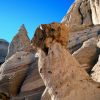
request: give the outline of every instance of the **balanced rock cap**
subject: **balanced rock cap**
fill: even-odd
[[[60,43],[64,46],[66,47],[68,42],[68,36],[69,38],[68,32],[69,34],[69,28],[64,24],[62,24],[54,22],[55,23],[47,24],[41,24],[40,27],[37,28],[34,36],[31,42],[32,42],[33,46],[35,46],[41,48],[45,51],[45,49],[50,47],[50,44],[54,41],[56,41]]]

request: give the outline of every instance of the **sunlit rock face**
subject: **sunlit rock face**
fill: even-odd
[[[72,100],[74,97],[74,100],[99,100],[100,98],[99,93],[100,95],[100,89],[97,87],[100,85],[92,81],[85,71],[81,69],[79,64],[78,63],[75,59],[75,58],[71,56],[67,50],[66,52],[66,49],[58,43],[53,43],[50,47],[48,54],[49,55],[45,55],[43,51],[40,50],[39,53],[39,68],[40,74],[45,84],[48,89],[48,93],[50,94],[51,98],[51,100]],[[91,95],[92,94],[94,95]]]
[[[9,43],[5,40],[1,39],[0,40],[0,64],[4,63],[5,59],[6,55],[7,57],[8,47]]]
[[[90,5],[89,0],[76,0],[73,4],[68,12],[64,18],[62,19],[62,23],[64,23],[70,26],[71,27],[71,31],[80,30],[90,26],[94,23],[92,23],[92,18]]]
[[[31,65],[34,60],[35,60],[34,55],[34,54],[22,51],[20,52],[18,52],[16,53],[3,63],[0,69],[0,82],[4,82],[2,81],[4,80],[7,82],[0,84],[0,92],[6,93],[4,92],[8,89],[8,94],[11,96],[15,96],[17,95],[19,91],[23,81],[26,75],[28,69]],[[8,81],[5,80],[5,76],[6,78],[7,76]],[[4,89],[5,87],[7,88],[5,91]],[[6,83],[7,85],[4,84]],[[4,88],[2,88],[3,86]]]
[[[92,13],[92,20],[94,25],[100,24],[100,0],[90,0],[91,9]]]
[[[47,24],[42,24],[36,29],[35,34],[32,40],[33,45],[36,46],[40,47],[41,48],[42,48],[45,52],[48,47],[49,47],[53,40],[60,42],[62,45],[66,46],[68,42],[69,41],[65,41],[68,40],[69,35],[65,33],[69,32],[69,28],[67,28],[65,24],[62,24],[54,22],[55,23]]]
[[[99,55],[98,60],[94,67],[93,67],[91,71],[93,73],[91,75],[93,80],[100,83],[100,52],[99,53]],[[97,46],[99,49],[99,51],[100,51],[100,39],[97,44]]]
[[[7,59],[13,55],[14,53],[22,51],[26,51],[26,52],[31,50],[30,41],[30,40],[27,34],[27,31],[24,25],[22,25],[19,30],[18,32],[14,37],[10,44],[8,49],[8,53],[6,59]]]
[[[38,64],[39,70],[39,72],[45,84],[46,88],[45,92],[44,93],[42,98],[48,97],[48,100],[50,100],[51,97],[51,100],[73,100],[74,97],[74,100],[99,100],[100,98],[100,90],[98,87],[100,84],[97,83],[92,81],[92,80],[88,75],[85,70],[81,69],[81,66],[73,56],[69,53],[64,44],[65,43],[61,44],[63,43],[59,41],[56,41],[56,38],[55,38],[49,43],[51,44],[45,45],[48,50],[48,52],[44,52],[46,51],[40,45],[36,44],[37,47],[39,47],[37,54],[39,58]],[[59,31],[62,35],[62,36],[66,37],[66,36],[68,35],[65,35],[70,33],[67,31]],[[68,38],[65,39],[67,40],[63,42],[68,42]],[[45,40],[42,40],[43,43],[45,43]],[[51,28],[49,28],[49,31],[51,31]],[[38,41],[41,38],[37,38]],[[45,28],[44,30],[44,31],[46,35]],[[60,37],[58,37],[58,40],[59,40]],[[40,35],[42,34],[40,31]],[[38,33],[35,34],[35,35],[36,36]],[[68,27],[64,27],[67,28],[68,30]],[[49,36],[51,34],[50,32]],[[51,25],[53,24],[48,24]],[[56,29],[55,32],[56,34]],[[53,32],[52,33],[53,35]],[[34,39],[33,40],[34,42]],[[67,47],[67,44],[66,45]]]
[[[73,53],[73,55],[81,65],[83,69],[84,69],[89,73],[90,72],[92,67],[93,67],[96,62],[96,59],[98,59],[98,50],[97,45],[98,39],[96,38],[93,38],[89,39],[83,43],[82,47]]]

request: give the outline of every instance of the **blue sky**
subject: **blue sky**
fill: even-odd
[[[5,39],[10,42],[15,35],[18,31],[18,30],[22,24],[24,24],[28,32],[29,37],[32,38],[35,30],[40,24],[47,23],[56,22],[60,22],[65,15],[68,10],[70,6],[74,1],[75,0],[0,0],[0,39]]]

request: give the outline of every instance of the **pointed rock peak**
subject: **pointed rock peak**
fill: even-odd
[[[22,33],[27,34],[27,31],[24,24],[22,24],[19,30],[19,33]]]
[[[23,24],[16,35],[14,37],[12,41],[9,46],[8,53],[6,59],[7,59],[13,55],[13,54],[17,52],[24,51],[29,52],[31,49],[31,43],[29,37],[28,37],[26,28],[25,28],[24,24]]]

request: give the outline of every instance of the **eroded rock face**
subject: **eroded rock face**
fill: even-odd
[[[66,46],[68,41],[65,40],[68,40],[68,34],[65,34],[69,32],[69,28],[66,28],[68,27],[63,24],[57,23],[52,23],[50,24],[44,24],[40,25],[40,27],[36,29],[35,35],[34,36],[32,40],[33,45],[36,46],[40,47],[41,48],[45,51],[47,52],[47,48],[49,47],[53,40],[60,42],[62,45]]]
[[[31,91],[35,89],[35,90],[41,88],[39,87],[44,87],[44,84],[39,74],[38,69],[38,64],[37,60],[36,62],[37,58],[33,63],[29,70],[28,71],[27,76],[22,86],[21,91],[22,92],[26,92]]]
[[[31,50],[30,41],[30,40],[27,35],[27,32],[23,24],[20,29],[19,30],[19,31],[15,37],[13,39],[9,46],[9,48],[8,53],[6,59],[7,59],[13,55],[15,53],[21,51],[26,51],[26,52]]]
[[[7,56],[8,48],[9,43],[5,40],[1,39],[0,40],[0,66],[3,62],[4,64],[5,58]]]
[[[57,43],[53,43],[50,47],[47,57],[44,52],[40,50],[39,53],[39,71],[41,75],[42,79],[43,79],[45,84],[48,89],[48,91],[51,97],[51,100],[72,100],[74,97],[74,100],[99,100],[100,98],[100,89],[98,88],[100,85],[92,81],[84,70],[81,69],[79,64],[78,63],[71,55],[61,44]]]
[[[83,42],[87,41],[89,39],[98,37],[100,34],[100,25],[94,25],[96,26],[89,27],[83,30],[74,32],[70,32],[69,39],[68,43],[67,48],[70,49],[71,52],[73,52],[77,50],[82,46]]]
[[[94,81],[99,82],[100,82],[100,39],[98,43],[97,42],[97,46],[99,49],[99,55],[98,60],[94,67],[92,68],[91,73],[92,73],[91,76]]]
[[[35,45],[41,49],[38,49],[38,53],[37,53],[39,57],[38,65],[40,74],[45,84],[47,90],[45,90],[44,94],[42,99],[46,97],[46,96],[49,97],[49,100],[51,97],[51,100],[72,100],[74,97],[74,100],[99,100],[100,98],[99,93],[100,95],[100,90],[99,88],[100,84],[93,82],[93,81],[88,75],[85,70],[81,69],[80,65],[76,60],[66,49],[65,45],[64,45],[60,42],[58,42],[54,39],[51,43],[50,45],[46,45],[47,48],[48,46],[48,53],[45,52],[43,48],[38,45]],[[66,37],[68,33],[65,31],[66,32],[65,37]],[[68,42],[68,40],[67,38],[65,42]],[[43,40],[43,44],[45,41],[46,40]],[[67,44],[66,45],[67,47]],[[50,97],[49,96],[50,94]]]
[[[27,71],[31,65],[32,63],[35,59],[34,54],[28,52],[20,51],[21,52],[17,52],[7,60],[6,60],[4,64],[3,63],[0,69],[0,78],[1,76],[0,82],[2,82],[6,76],[9,81],[7,81],[7,85],[8,85],[7,87],[9,91],[8,93],[10,94],[8,95],[15,96],[19,93],[21,85],[22,85],[22,81],[23,82],[26,75]],[[1,83],[0,85],[0,89],[2,87]],[[4,92],[3,89],[2,92]]]
[[[72,6],[69,11],[64,18],[63,17],[62,23],[64,23],[70,26],[71,28],[72,26],[71,31],[73,31],[86,28],[87,26],[91,26],[92,24],[92,18],[90,5],[89,0],[76,0]]]
[[[92,74],[91,75],[93,80],[97,82],[100,82],[100,55],[98,61],[96,64],[93,68],[92,70]]]
[[[51,97],[49,93],[48,94],[48,90],[47,87],[42,95],[41,100],[51,100]]]
[[[38,70],[38,59],[35,59],[34,61],[28,70],[27,75],[23,83],[21,88],[20,95],[22,94],[25,99],[31,100],[35,99],[33,100],[40,100],[42,94],[45,88],[44,82],[43,82],[42,78],[41,78],[39,73]],[[31,97],[33,99],[30,99],[30,95]]]
[[[90,0],[91,9],[92,13],[92,18],[94,26],[95,25],[100,24],[100,0]]]
[[[97,45],[98,39],[96,38],[92,38],[88,40],[83,43],[82,47],[73,53],[74,58],[75,57],[82,67],[83,68],[88,72],[90,72],[91,69],[94,65],[95,64],[98,57],[98,52]]]

